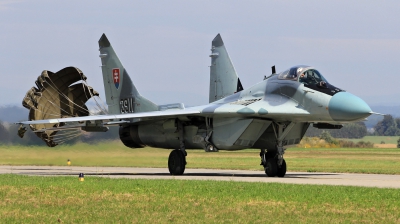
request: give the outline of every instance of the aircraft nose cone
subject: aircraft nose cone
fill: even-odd
[[[347,92],[339,92],[334,95],[331,99],[329,103],[329,113],[333,120],[338,121],[352,121],[365,118],[369,116],[371,111],[372,111],[368,104],[358,97],[354,95]]]

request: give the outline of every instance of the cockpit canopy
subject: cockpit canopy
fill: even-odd
[[[326,79],[321,75],[319,71],[312,67],[304,65],[299,65],[301,66],[295,66],[285,71],[278,74],[278,79],[284,80],[288,80],[297,81],[304,84],[304,86],[330,95],[333,95],[338,92],[342,91],[341,89],[337,88],[332,85],[330,85]]]
[[[279,79],[299,81],[299,82],[304,83],[313,84],[311,83],[317,84],[321,82],[322,81],[327,82],[327,81],[317,70],[312,67],[308,66],[295,66],[283,72],[278,74]]]

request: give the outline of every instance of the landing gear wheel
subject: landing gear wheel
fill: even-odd
[[[287,169],[285,160],[283,159],[281,167],[278,167],[277,172],[277,176],[280,177],[284,177],[286,173],[286,171]]]
[[[266,173],[268,177],[275,177],[277,174],[278,170],[278,166],[276,160],[273,158],[269,158],[268,160],[267,158],[266,164],[264,168],[265,169],[265,173]]]
[[[169,171],[171,175],[181,175],[183,174],[185,169],[186,161],[184,153],[180,150],[174,150],[169,154],[168,165]]]

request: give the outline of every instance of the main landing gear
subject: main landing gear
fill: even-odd
[[[168,165],[169,171],[171,175],[181,175],[184,173],[186,164],[186,151],[183,151],[179,149],[175,149],[177,150],[174,150],[170,153],[168,161]]]
[[[260,155],[261,159],[261,165],[263,165],[265,172],[268,177],[273,177],[277,176],[280,177],[284,177],[287,169],[285,159],[284,161],[283,154],[284,154],[283,141],[287,135],[291,130],[296,123],[292,122],[288,124],[289,125],[276,123],[272,124],[277,142],[276,150],[270,151],[266,151],[265,149],[261,149]]]
[[[181,175],[184,173],[186,164],[186,158],[187,154],[185,148],[184,133],[184,129],[182,123],[179,121],[177,122],[178,126],[180,145],[180,149],[176,149],[171,152],[169,156],[168,163],[168,168],[171,175]]]

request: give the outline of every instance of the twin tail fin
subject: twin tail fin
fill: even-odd
[[[108,106],[108,113],[113,114],[134,113],[138,112],[155,111],[159,109],[157,105],[140,95],[127,72],[118,57],[105,34],[103,34],[99,41],[99,48],[102,65],[103,80],[106,97],[106,102]]]
[[[223,42],[220,33],[212,41],[211,57],[210,76],[209,102],[210,103],[243,90],[243,87],[238,76],[231,60]]]

